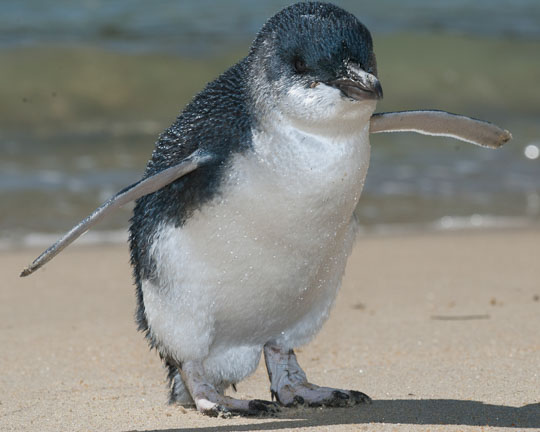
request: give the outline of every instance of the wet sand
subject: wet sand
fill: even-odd
[[[16,275],[40,251],[26,250],[0,254],[2,281],[0,285],[0,431],[189,431],[313,430],[454,431],[540,430],[540,229],[494,231],[361,237],[349,262],[343,286],[328,323],[312,343],[298,350],[299,360],[313,383],[362,390],[374,398],[373,405],[344,409],[285,409],[274,418],[209,419],[194,411],[166,404],[165,374],[156,352],[151,352],[133,324],[134,298],[126,246],[72,247],[35,275],[21,280]],[[262,364],[254,375],[238,385],[238,398],[269,398],[267,378]]]

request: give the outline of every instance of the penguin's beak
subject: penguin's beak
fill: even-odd
[[[365,71],[359,67],[351,64],[348,64],[342,77],[329,82],[327,84],[337,88],[347,97],[357,101],[368,100],[379,100],[383,98],[383,92],[381,84],[376,76]]]

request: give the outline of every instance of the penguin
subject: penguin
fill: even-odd
[[[331,3],[301,2],[285,8],[269,19],[258,33],[247,56],[206,86],[188,105],[171,126],[160,135],[141,181],[124,189],[80,223],[24,270],[22,276],[30,275],[116,207],[137,200],[128,232],[137,301],[136,322],[152,348],[156,349],[168,370],[171,403],[194,405],[198,411],[211,416],[274,414],[281,406],[319,406],[342,407],[370,403],[370,397],[360,391],[322,387],[309,382],[293,351],[312,340],[327,319],[337,294],[358,227],[354,215],[366,177],[370,158],[370,133],[408,131],[452,137],[496,149],[511,138],[510,133],[488,123],[439,111],[415,111],[375,114],[376,104],[383,96],[371,34],[356,17]],[[224,392],[253,373],[263,355],[268,372],[272,401],[235,399]]]

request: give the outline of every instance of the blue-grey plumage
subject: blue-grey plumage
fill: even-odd
[[[213,414],[220,410],[239,412],[275,410],[275,405],[258,401],[240,401],[224,396],[224,390],[253,372],[264,348],[273,392],[279,402],[288,405],[301,401],[313,405],[349,405],[370,400],[363,393],[316,387],[308,382],[294,359],[293,348],[309,341],[324,322],[335,297],[354,236],[353,211],[360,195],[369,160],[369,120],[383,91],[376,76],[376,64],[370,33],[354,16],[333,5],[321,3],[298,3],[281,11],[263,26],[246,57],[207,86],[185,109],[174,124],[161,135],[147,168],[146,177],[177,163],[199,148],[212,156],[203,166],[152,194],[138,199],[130,228],[130,244],[138,297],[137,322],[169,367],[171,382],[171,401],[194,402],[199,410]],[[292,366],[283,371],[283,359]]]

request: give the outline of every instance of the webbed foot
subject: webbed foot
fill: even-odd
[[[189,391],[198,411],[208,416],[229,418],[236,415],[247,416],[265,416],[272,415],[280,410],[278,403],[258,399],[250,400],[245,400],[237,399],[224,395],[217,391],[215,387],[210,384],[204,379],[202,367],[194,362],[187,362],[182,365],[180,373]]]
[[[282,350],[279,346],[268,344],[264,346],[265,360],[271,383],[271,389],[272,395],[281,404],[288,407],[300,405],[306,405],[312,407],[326,406],[331,407],[344,407],[353,406],[358,404],[371,403],[371,398],[362,392],[351,390],[343,390],[327,387],[322,387],[309,383],[305,374],[297,362],[295,354],[292,350]]]

